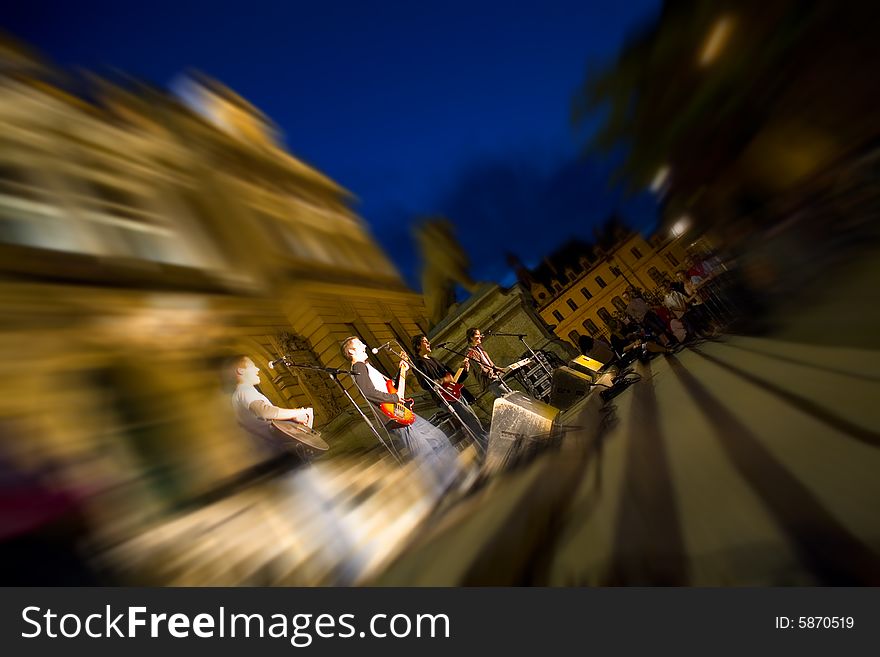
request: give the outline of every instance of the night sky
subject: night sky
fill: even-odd
[[[418,289],[418,259],[411,237],[411,227],[419,216],[442,214],[451,218],[470,256],[474,278],[511,283],[504,255],[510,250],[532,266],[570,236],[591,237],[593,226],[617,209],[635,229],[651,230],[657,210],[649,195],[628,199],[606,184],[613,163],[600,158],[584,159],[577,156],[591,126],[576,134],[569,121],[571,98],[590,66],[612,61],[626,37],[658,12],[657,0],[594,3],[552,1],[335,2],[124,2],[26,0],[4,8],[2,27],[65,68],[104,71],[117,69],[169,88],[181,73],[193,67],[221,81],[268,114],[281,127],[288,149],[353,192],[359,200],[356,208],[412,285]]]

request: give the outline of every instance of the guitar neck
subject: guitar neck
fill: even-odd
[[[405,378],[402,367],[399,372],[397,394],[401,401],[404,399],[405,393],[405,387],[406,383]]]
[[[456,372],[453,378],[453,383],[458,383],[459,379],[462,374],[464,370],[464,367],[460,367]]]

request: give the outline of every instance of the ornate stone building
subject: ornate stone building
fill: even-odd
[[[371,346],[394,338],[406,344],[410,335],[427,328],[422,297],[408,289],[363,222],[351,209],[352,196],[333,181],[291,155],[281,144],[276,127],[256,109],[220,84],[204,78],[188,77],[173,94],[132,81],[71,78],[15,45],[2,44],[0,58],[0,354],[17,375],[4,380],[0,414],[4,429],[0,444],[18,462],[52,459],[78,464],[72,476],[95,481],[126,479],[128,508],[118,510],[116,529],[205,491],[255,460],[243,445],[221,387],[219,363],[232,352],[248,353],[263,371],[262,391],[275,403],[287,406],[314,405],[319,429],[335,417],[342,426],[352,412],[340,391],[321,372],[266,368],[267,361],[285,352],[302,364],[343,367],[339,341],[355,333]],[[393,370],[393,360],[380,354],[378,364]],[[346,449],[344,432],[332,450]]]

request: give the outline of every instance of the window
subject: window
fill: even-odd
[[[606,308],[603,307],[598,310],[598,314],[601,319],[607,324],[613,319],[610,314]]]
[[[144,218],[139,200],[127,189],[92,178],[82,178],[81,182],[89,194],[84,199],[91,209],[113,216],[126,218],[141,222]]]
[[[592,295],[586,287],[582,287],[580,291],[587,300],[591,299],[593,295]]]
[[[164,216],[167,208],[161,200],[162,194],[149,193],[139,186],[130,186],[121,178],[117,179],[107,178],[84,167],[82,171],[70,174],[67,178],[73,192],[70,197],[77,207],[79,217],[88,221],[95,236],[104,246],[108,254],[185,266],[199,266],[203,264],[203,255],[190,248],[190,242],[182,237],[175,225]]]
[[[556,292],[560,292],[562,291],[562,287],[558,282],[554,281],[553,284],[553,288]]]
[[[404,351],[412,358],[413,354],[411,351],[411,341],[409,336],[405,329],[398,319],[395,319],[391,322],[386,322],[385,325],[387,330],[393,334]]]
[[[658,285],[662,283],[664,279],[662,274],[659,272],[657,268],[653,266],[649,268],[649,274],[654,282]]]
[[[626,304],[623,301],[620,296],[615,296],[612,300],[613,305],[622,312],[625,312],[626,308]]]
[[[598,328],[592,320],[586,320],[582,324],[589,334],[595,337],[601,333]]]
[[[574,330],[573,330],[568,333],[568,337],[571,342],[576,346],[579,344],[579,340],[580,336],[578,332]]]
[[[28,174],[18,165],[11,162],[0,162],[0,194],[29,199],[33,201],[44,201],[43,195],[29,178]]]
[[[560,311],[556,310],[554,310],[552,314],[556,320],[560,322],[563,320],[563,316]]]
[[[675,267],[679,265],[678,261],[673,254],[667,252],[666,257],[668,261],[669,261],[671,265]]]
[[[619,277],[621,274],[619,267],[613,266],[612,265],[611,270],[612,274],[616,277]]]
[[[631,247],[631,252],[636,259],[638,259],[642,257],[642,253],[640,251],[637,247]]]
[[[545,300],[547,295],[543,292],[541,292],[538,294],[538,298],[541,300]]]
[[[11,162],[0,161],[0,242],[61,250],[76,250],[80,241],[72,231],[73,225],[66,216],[58,216],[57,203],[53,202],[50,191],[44,188],[35,180],[31,179],[31,171]]]
[[[600,288],[605,288],[607,284],[605,282],[599,275],[595,279]]]
[[[575,303],[573,299],[568,299],[567,302],[568,306],[573,310],[577,310],[578,308],[577,304]]]

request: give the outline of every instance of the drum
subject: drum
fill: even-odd
[[[272,420],[271,424],[275,433],[283,436],[289,440],[293,449],[303,458],[308,460],[316,457],[329,450],[329,446],[321,437],[321,433],[305,425],[288,420]]]

